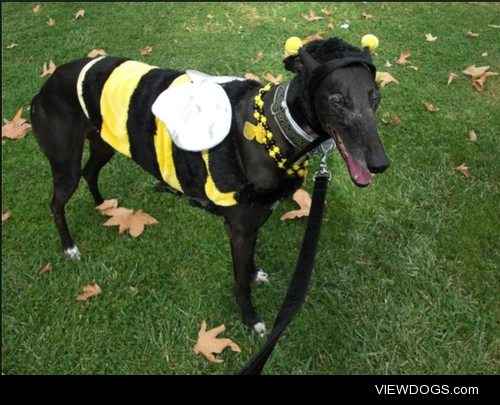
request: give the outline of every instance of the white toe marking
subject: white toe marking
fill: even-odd
[[[263,338],[267,333],[266,327],[264,323],[262,322],[258,322],[260,323],[255,324],[253,330],[257,333],[259,337]]]
[[[64,251],[64,255],[68,258],[72,260],[74,259],[79,260],[81,259],[81,254],[77,246],[76,245],[71,248],[67,249]]]
[[[268,274],[261,270],[258,270],[255,278],[255,282],[258,283],[268,283],[270,282],[270,278]]]

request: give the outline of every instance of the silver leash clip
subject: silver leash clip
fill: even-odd
[[[327,177],[330,182],[332,178],[332,172],[328,169],[327,160],[327,156],[328,155],[324,154],[321,161],[319,170],[314,173],[313,178],[313,182],[314,180],[315,182],[318,177]]]

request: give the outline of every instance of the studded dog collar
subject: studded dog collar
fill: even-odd
[[[275,91],[274,99],[271,110],[276,122],[285,138],[295,147],[299,149],[303,149],[313,142],[315,139],[303,130],[295,121],[291,115],[286,101],[290,83],[285,84],[280,84]],[[314,154],[325,155],[335,148],[335,141],[331,138],[309,153]]]

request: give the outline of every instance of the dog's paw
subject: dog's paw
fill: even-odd
[[[262,270],[260,269],[258,269],[254,280],[257,284],[261,284],[266,283],[266,284],[270,282],[270,276]]]
[[[71,248],[69,248],[64,250],[64,254],[68,259],[73,260],[80,260],[81,258],[81,254],[77,246],[75,245]]]
[[[255,324],[252,329],[260,338],[264,338],[266,336],[267,332],[266,326],[265,326],[264,322],[259,322]]]

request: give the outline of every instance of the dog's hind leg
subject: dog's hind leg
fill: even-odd
[[[235,283],[234,292],[238,303],[242,311],[244,323],[261,337],[265,336],[266,330],[265,325],[260,317],[257,313],[252,301],[251,294],[251,283],[255,280],[258,273],[254,260],[254,254],[257,236],[259,230],[269,217],[272,209],[258,208],[253,209],[235,206],[233,207],[221,208],[221,212],[225,219],[225,227],[230,239],[235,279]]]
[[[52,171],[54,191],[50,205],[61,240],[63,253],[70,259],[80,259],[80,253],[70,234],[65,215],[65,206],[78,187],[82,172],[81,167],[81,162],[85,137],[91,129],[90,123],[80,111],[74,109],[63,99],[57,98],[59,93],[46,91],[35,97],[32,104],[31,117],[34,133],[41,148],[49,160]]]
[[[101,194],[98,185],[98,177],[101,170],[111,159],[115,155],[115,150],[108,144],[102,140],[97,131],[92,130],[87,137],[90,144],[90,157],[83,170],[83,175],[87,182],[91,193],[97,206],[103,203],[104,199]]]

